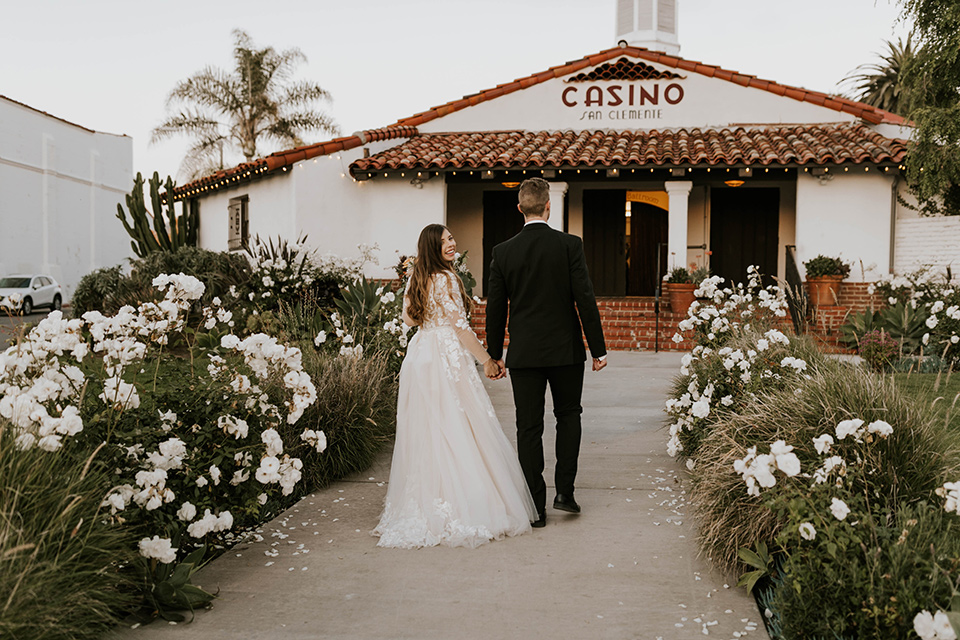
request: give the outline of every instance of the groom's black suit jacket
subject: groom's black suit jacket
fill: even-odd
[[[502,359],[509,304],[509,327],[510,343],[505,366],[513,368],[564,366],[584,362],[586,357],[582,338],[585,333],[593,358],[603,356],[606,352],[600,317],[586,265],[582,239],[556,230],[543,223],[536,222],[526,225],[519,234],[493,248],[488,283],[486,315],[486,331],[489,354],[496,360]]]

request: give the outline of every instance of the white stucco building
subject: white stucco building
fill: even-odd
[[[95,268],[115,265],[131,255],[129,238],[116,217],[117,207],[132,186],[132,139],[126,136],[98,132],[66,121],[0,95],[0,274],[19,273],[45,273],[57,279],[64,288],[64,301],[68,300],[81,277]]]
[[[177,197],[199,204],[202,247],[227,249],[232,227],[236,245],[244,234],[293,238],[302,232],[323,252],[354,254],[357,243],[380,244],[384,270],[370,275],[389,276],[394,252],[413,253],[420,228],[433,221],[446,224],[469,253],[471,268],[482,283],[490,249],[519,229],[515,190],[522,178],[541,175],[553,184],[552,225],[583,237],[596,292],[606,296],[652,296],[657,274],[677,265],[703,265],[730,279],[742,279],[747,265],[758,264],[767,275],[783,277],[794,246],[797,264],[818,254],[839,255],[855,264],[850,281],[869,280],[890,272],[896,260],[897,219],[915,217],[896,201],[908,130],[900,116],[851,100],[781,84],[679,57],[674,2],[622,0],[618,9],[618,46],[451,102],[381,128],[272,155],[178,188]]]

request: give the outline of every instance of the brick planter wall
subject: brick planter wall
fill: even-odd
[[[843,282],[841,289],[837,306],[822,306],[810,309],[810,332],[826,351],[836,353],[854,353],[840,342],[840,327],[845,323],[847,316],[851,313],[860,313],[871,308],[878,310],[887,305],[876,293],[872,295],[867,292],[870,283],[861,283]]]

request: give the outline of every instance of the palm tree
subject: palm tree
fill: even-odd
[[[303,145],[302,135],[312,131],[334,134],[340,132],[334,121],[322,111],[316,110],[317,103],[331,101],[331,95],[314,82],[292,80],[292,74],[298,64],[307,60],[299,48],[278,52],[271,47],[257,49],[247,33],[234,29],[234,70],[228,71],[209,66],[175,86],[167,98],[167,108],[179,107],[178,111],[153,130],[151,143],[180,135],[190,136],[194,139],[179,170],[190,180],[224,168],[224,150],[240,152],[248,162],[258,157],[261,152],[260,143],[268,141],[290,146]]]
[[[904,80],[907,69],[915,60],[917,53],[912,47],[912,35],[908,35],[905,43],[899,37],[896,44],[886,40],[887,51],[886,55],[877,54],[880,58],[880,62],[860,66],[844,78],[841,83],[854,84],[848,97],[905,117],[909,109],[909,97]]]

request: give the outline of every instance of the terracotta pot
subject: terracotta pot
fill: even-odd
[[[809,291],[810,303],[815,306],[839,306],[839,298],[842,282],[845,277],[836,275],[834,276],[824,276],[808,279],[807,283]]]
[[[670,302],[671,312],[686,315],[689,307],[695,299],[694,291],[697,285],[690,283],[664,283],[664,288]]]

